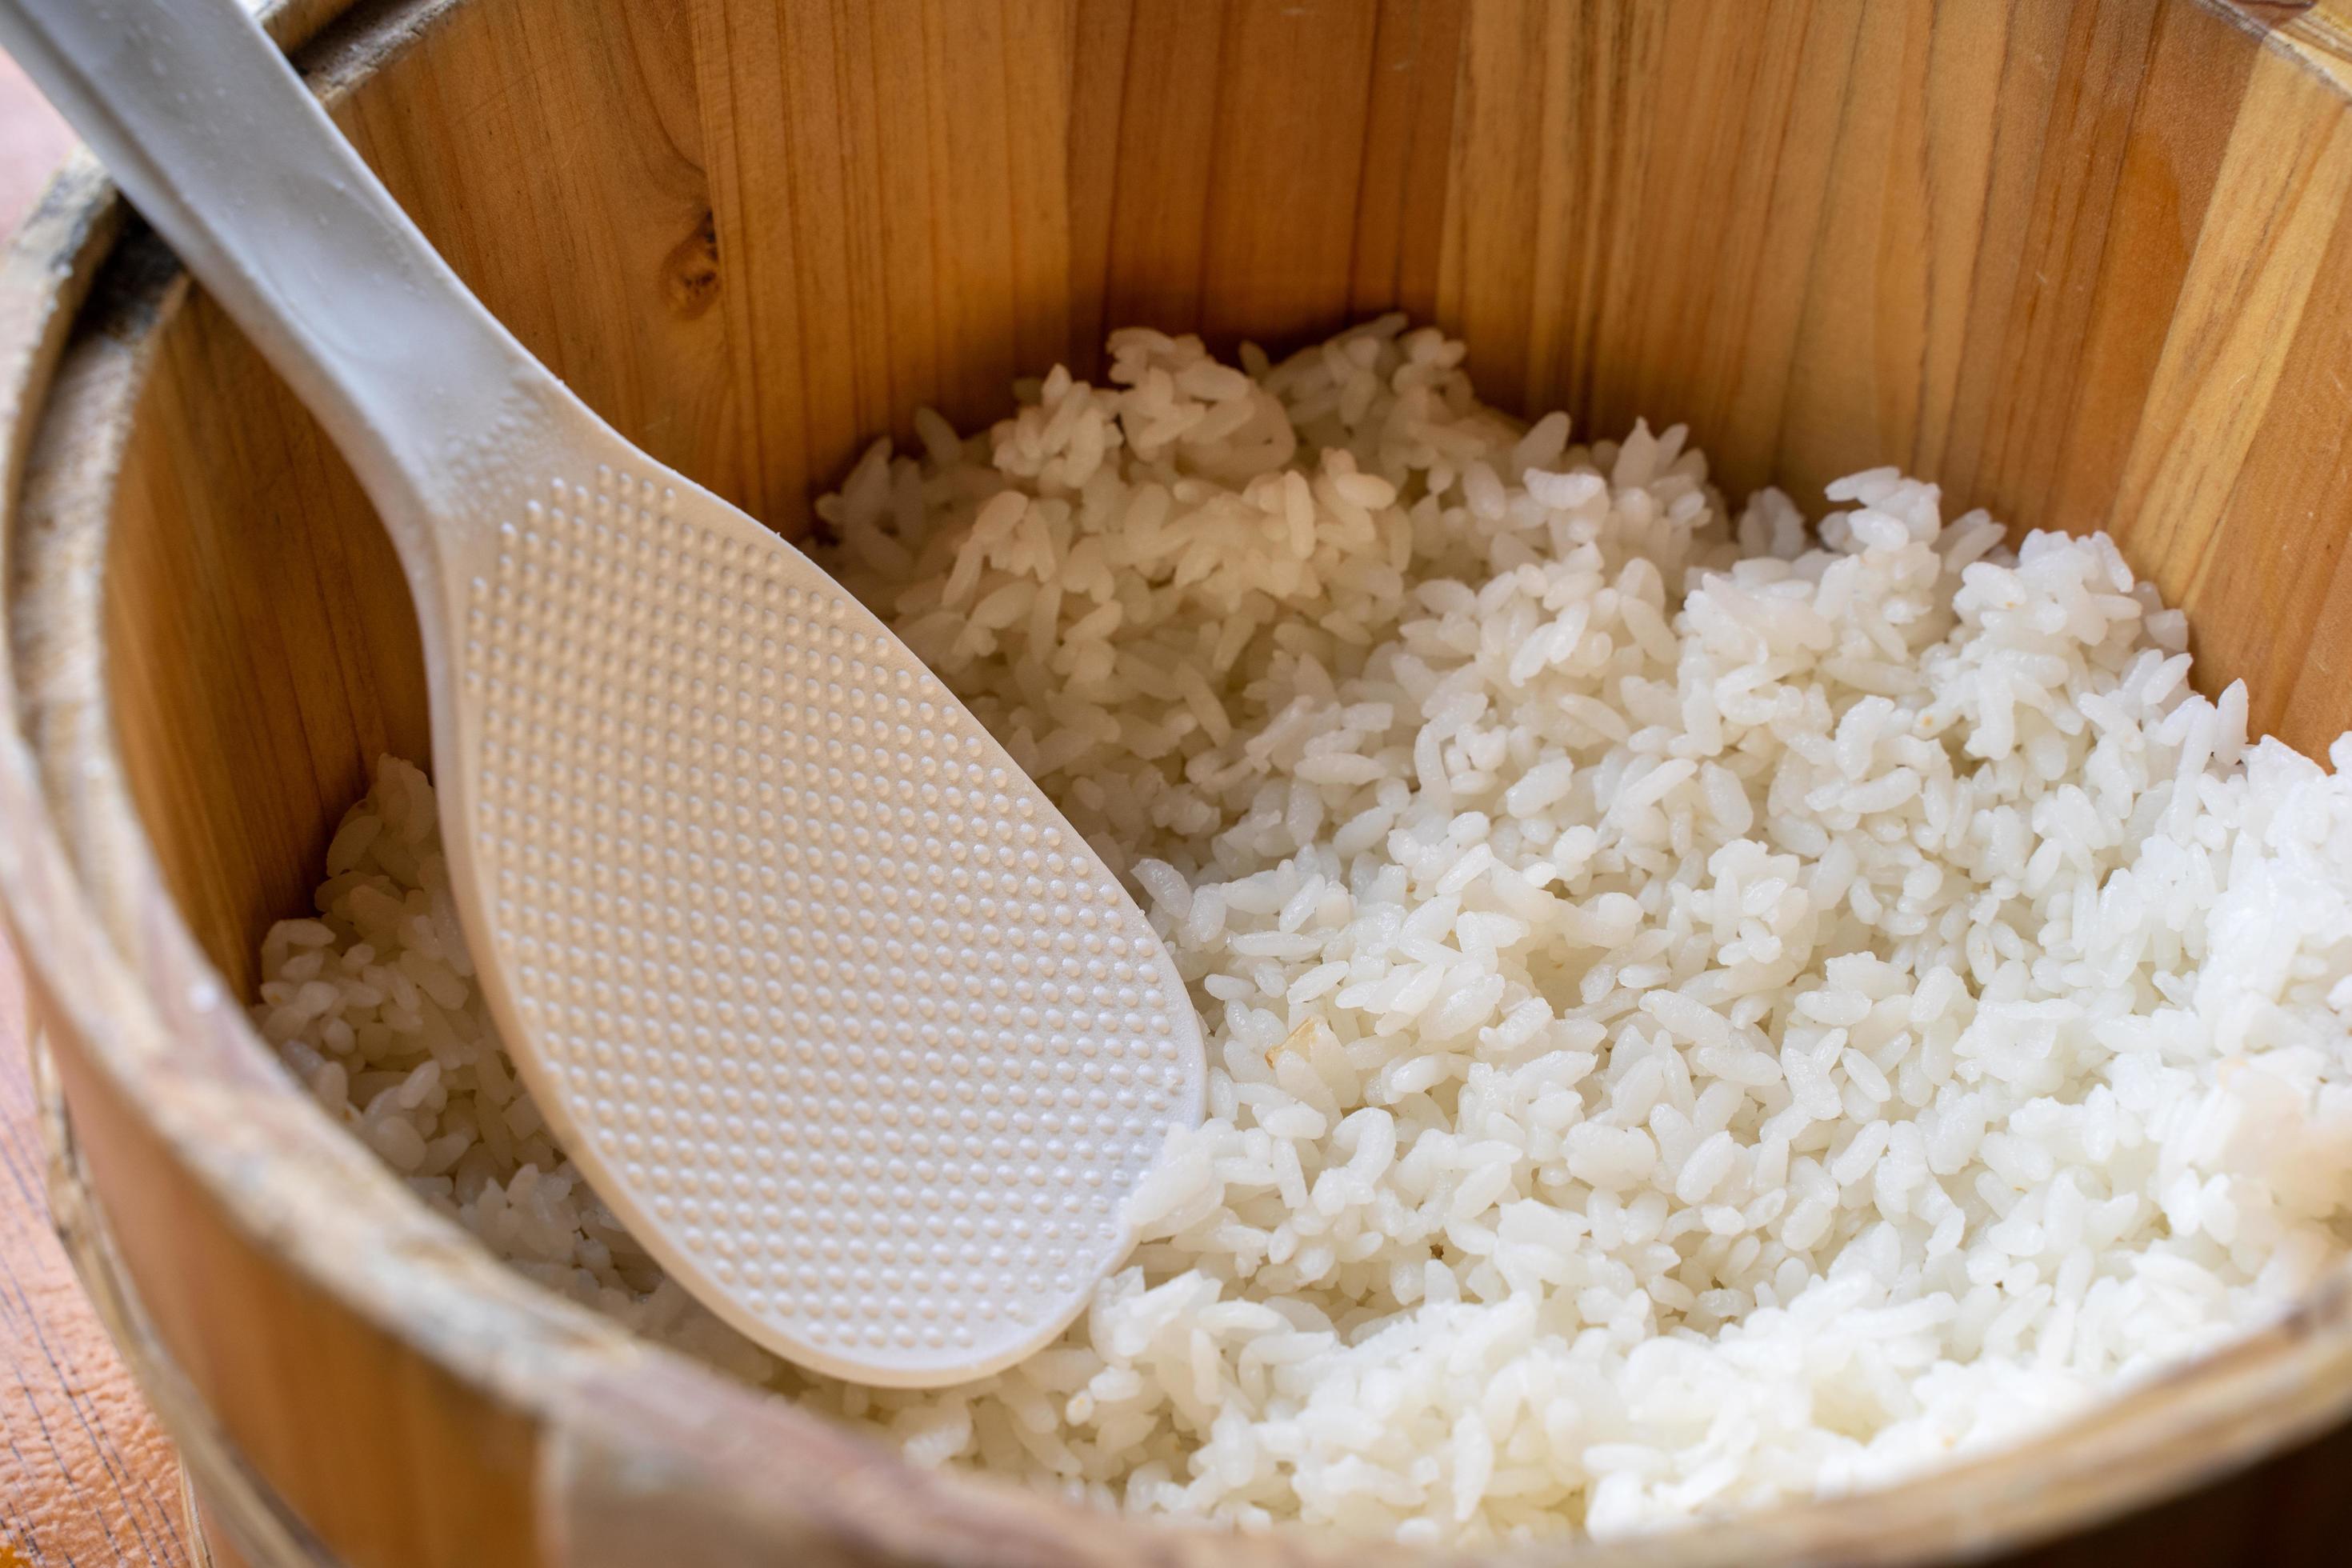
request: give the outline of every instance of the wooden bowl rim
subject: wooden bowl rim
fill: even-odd
[[[1815,1558],[1892,1563],[1939,1552],[1974,1555],[2086,1525],[2252,1462],[2352,1410],[2352,1260],[2339,1266],[2287,1318],[2018,1446],[1870,1492],[1715,1521],[1624,1543],[1548,1542],[1492,1552],[1429,1553],[1286,1533],[1257,1538],[1102,1516],[1062,1506],[993,1479],[919,1471],[814,1415],[650,1344],[509,1271],[460,1227],[428,1210],[286,1078],[187,928],[150,847],[116,750],[103,677],[101,563],[124,447],[156,347],[185,306],[186,283],[149,235],[125,232],[123,206],[87,154],[77,153],[0,261],[0,686],[16,699],[0,749],[0,889],[29,974],[56,1020],[242,1228],[338,1301],[485,1394],[538,1420],[550,1452],[656,1457],[734,1498],[747,1521],[787,1520],[793,1533],[939,1557],[982,1541],[1065,1562],[1118,1555],[1221,1562],[1455,1561],[1725,1565]],[[467,0],[404,0],[349,15],[356,0],[272,0],[267,18],[330,99],[356,89]],[[2325,79],[2349,108],[2343,63],[2230,0],[2176,0],[2227,14]],[[561,1514],[565,1469],[541,1466],[542,1503]],[[870,1518],[877,1481],[904,1518]],[[112,266],[129,278],[114,293],[97,292]]]

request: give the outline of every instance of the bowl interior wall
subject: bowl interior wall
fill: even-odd
[[[1002,413],[1010,379],[1064,361],[1093,372],[1105,328],[1135,322],[1282,348],[1391,308],[1465,334],[1483,395],[1528,413],[1567,406],[1585,434],[1618,434],[1636,416],[1689,423],[1731,494],[1773,479],[1811,504],[1836,473],[1898,462],[2020,527],[2107,528],[2194,619],[2206,679],[2249,677],[2257,722],[2312,746],[2352,716],[2324,657],[2346,607],[2333,578],[2352,505],[2334,455],[2345,426],[2352,247],[2338,219],[2352,159],[2335,91],[2199,1],[1969,5],[1391,0],[1216,6],[1185,0],[1007,0],[1001,5],[837,5],[826,0],[467,0],[380,66],[335,31],[310,51],[325,76],[363,77],[337,114],[401,199],[496,312],[622,431],[788,532],[864,443],[929,403],[966,426]],[[398,566],[341,460],[216,310],[199,300],[166,318],[129,437],[108,557],[109,683],[132,786],[168,880],[203,943],[240,989],[267,922],[302,909],[328,835],[383,751],[425,760],[421,660]]]

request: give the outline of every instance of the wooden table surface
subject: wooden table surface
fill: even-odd
[[[44,1159],[26,1058],[25,1000],[18,969],[0,932],[0,1568],[107,1568],[119,1563],[148,1568],[182,1568],[190,1561],[180,1500],[178,1462],[87,1304],[49,1225],[44,1193]],[[11,234],[70,142],[69,135],[13,64],[0,56],[0,235]]]

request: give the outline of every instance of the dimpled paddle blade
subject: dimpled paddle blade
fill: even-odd
[[[421,622],[449,880],[490,1009],[541,1110],[604,1198],[678,1282],[751,1338],[808,1367],[875,1383],[928,1386],[983,1375],[1051,1339],[1129,1246],[1122,1205],[1203,1093],[1200,1025],[1167,953],[1104,866],[950,692],[824,574],[742,513],[639,453],[551,374],[475,300],[346,142],[236,0],[0,0],[0,38],[69,115],[137,206],[320,418],[369,493],[401,557]]]
[[[1198,1121],[1202,1087],[1202,1041],[1182,983],[1149,924],[1085,842],[961,705],[880,623],[803,556],[734,509],[663,471],[614,465],[527,487],[507,518],[443,558],[462,671],[451,859],[491,1001],[538,1101],[604,1197],[679,1280],[742,1331],[802,1365],[869,1382],[927,1386],[982,1375],[1049,1341],[1131,1244],[1121,1204],[1157,1160],[1169,1127]]]

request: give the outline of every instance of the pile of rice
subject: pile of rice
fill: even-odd
[[[818,510],[838,535],[837,570],[953,685],[1139,892],[1194,992],[1210,1041],[1210,1111],[1135,1201],[1143,1243],[1062,1342],[1000,1376],[945,1393],[891,1393],[805,1379],[734,1337],[660,1276],[552,1145],[485,1018],[450,903],[426,780],[393,760],[334,838],[315,919],[281,923],[264,945],[261,1025],[299,1079],[423,1194],[547,1286],[878,1432],[922,1464],[963,1464],[1133,1510],[1258,1525],[1288,1519],[1423,1542],[1640,1530],[1709,1511],[1864,1485],[2013,1436],[2276,1313],[2352,1242],[2352,786],[2276,742],[2247,743],[2244,692],[2191,693],[2183,627],[2104,539],[2033,535],[2013,555],[1983,513],[1943,521],[1935,488],[1880,469],[1841,481],[1817,530],[1770,490],[1731,517],[1679,428],[1578,447],[1559,414],[1526,426],[1476,403],[1456,342],[1386,320],[1276,364],[1140,330],[1115,335],[1108,388],[1053,373],[982,439],[920,416],[919,452],[877,446]]]

